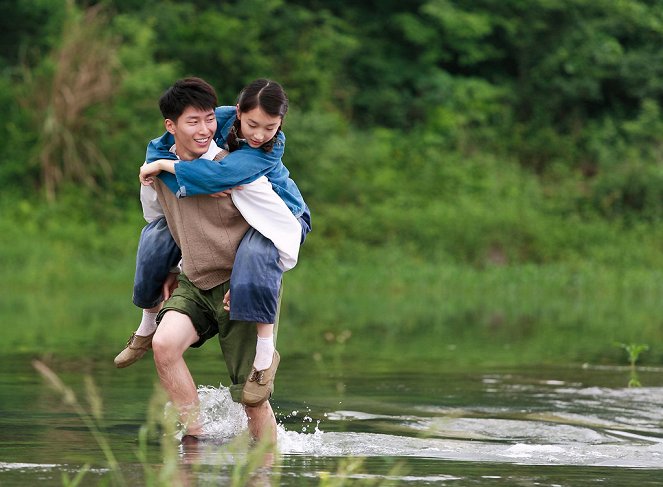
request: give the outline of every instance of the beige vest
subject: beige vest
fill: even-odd
[[[191,196],[178,199],[159,178],[155,178],[155,187],[159,201],[164,211],[169,229],[182,252],[183,260],[183,272],[192,283],[201,290],[208,290],[230,279],[236,251],[243,236],[249,228],[248,224],[233,204],[230,197],[213,198],[207,195]]]

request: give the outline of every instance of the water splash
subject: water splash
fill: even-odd
[[[203,427],[203,431],[205,436],[221,441],[228,440],[237,436],[247,429],[248,420],[242,405],[233,401],[230,393],[230,389],[221,385],[217,388],[210,386],[198,386],[198,394],[200,402],[200,416]]]
[[[233,401],[229,388],[220,385],[219,387],[203,386],[198,386],[198,394],[200,402],[200,416],[203,423],[204,435],[209,439],[221,442],[229,440],[245,432],[248,427],[248,419],[242,405]],[[281,419],[290,421],[294,418],[301,418],[300,432],[288,431],[282,423],[277,424],[277,440],[281,451],[291,453],[301,453],[315,451],[320,447],[320,443],[323,432],[319,428],[320,421],[312,418],[308,411],[302,415],[300,410],[293,410]]]

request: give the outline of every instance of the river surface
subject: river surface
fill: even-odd
[[[498,486],[524,485],[561,486],[592,485],[630,486],[663,485],[663,369],[641,368],[636,372],[641,387],[626,387],[632,376],[628,368],[589,366],[466,369],[438,364],[396,364],[351,358],[328,361],[283,356],[272,403],[279,423],[278,439],[280,454],[248,478],[255,485],[343,485],[475,485]],[[148,419],[147,406],[154,394],[155,375],[150,357],[123,371],[112,368],[112,353],[84,360],[40,357],[75,393],[83,409],[104,411],[98,430],[116,459],[125,485],[145,485],[149,470],[154,476],[174,462],[184,485],[229,485],[239,475],[238,466],[251,459],[253,448],[237,439],[245,437],[246,419],[220,382],[227,379],[215,354],[191,352],[189,358],[202,402],[209,441],[193,446],[175,445],[168,462],[157,438],[139,448],[139,432]],[[63,473],[71,479],[88,464],[80,486],[111,482],[106,454],[76,411],[34,369],[31,356],[18,355],[0,357],[0,426],[0,485],[63,485]],[[85,377],[92,379],[102,403],[89,403]]]

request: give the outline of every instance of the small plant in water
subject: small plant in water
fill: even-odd
[[[628,387],[640,387],[641,384],[637,375],[636,364],[639,358],[641,353],[648,350],[649,346],[645,344],[640,344],[632,343],[628,344],[622,343],[617,344],[626,351],[628,355],[628,359],[630,364],[630,373],[631,371],[630,379],[628,383]]]

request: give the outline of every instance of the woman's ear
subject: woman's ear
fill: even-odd
[[[236,117],[239,121],[241,113],[241,112],[239,108],[239,107],[238,103],[235,108],[236,108]]]

